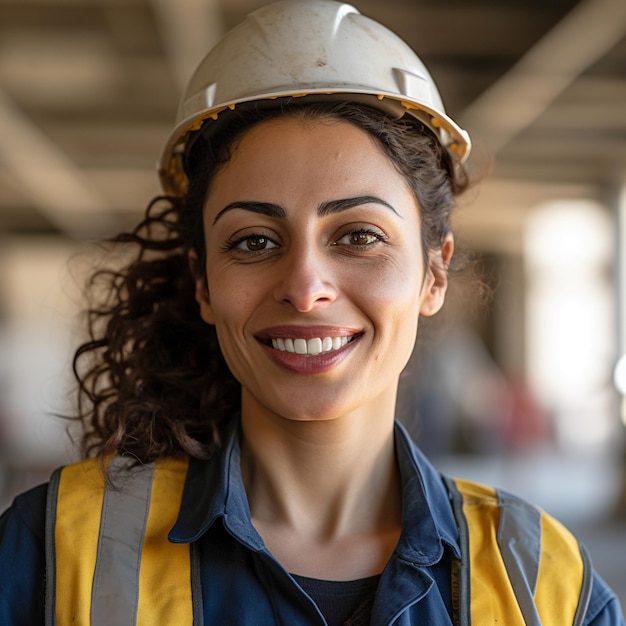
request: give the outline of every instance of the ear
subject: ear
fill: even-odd
[[[422,300],[420,309],[420,313],[425,316],[433,316],[440,310],[443,305],[448,284],[448,270],[454,250],[454,240],[452,234],[448,233],[445,237],[443,242],[440,248],[429,252],[428,259],[428,266],[422,289]]]
[[[190,269],[195,281],[195,299],[198,303],[201,318],[208,324],[214,324],[214,318],[210,301],[207,280],[204,273],[200,267],[199,261],[196,252],[192,250],[188,253],[188,258]]]

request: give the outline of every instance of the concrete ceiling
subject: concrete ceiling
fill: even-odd
[[[255,0],[0,0],[0,235],[47,233],[79,238],[106,235],[132,224],[158,188],[154,165],[173,119],[181,85],[213,40],[264,2]],[[490,180],[473,198],[472,223],[475,231],[506,238],[519,222],[513,217],[532,202],[554,197],[586,195],[606,199],[626,178],[626,2],[622,0],[432,0],[354,0],[355,7],[393,29],[419,53],[438,82],[449,112],[472,134],[476,146],[471,167],[480,173],[492,162]]]

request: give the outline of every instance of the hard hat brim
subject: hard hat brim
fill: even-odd
[[[326,87],[319,90],[314,89],[295,93],[291,91],[275,92],[270,96],[249,97],[221,104],[217,107],[208,108],[199,115],[195,113],[184,119],[173,129],[163,150],[158,168],[160,180],[166,195],[181,196],[186,193],[188,184],[182,164],[189,136],[199,130],[208,122],[217,122],[220,115],[245,103],[255,103],[260,106],[279,107],[295,99],[305,101],[337,101],[361,103],[380,109],[395,119],[407,114],[416,118],[432,130],[444,147],[462,164],[467,158],[471,149],[471,143],[468,133],[464,130],[449,117],[423,103],[400,96],[396,93],[383,93],[373,94],[365,88],[361,91],[351,86],[349,90],[344,89],[330,90]]]

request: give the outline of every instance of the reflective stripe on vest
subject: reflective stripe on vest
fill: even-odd
[[[509,626],[533,626],[582,625],[591,593],[592,568],[586,552],[571,533],[553,518],[518,498],[507,493],[467,481],[446,479],[459,527],[462,555],[462,565],[455,586],[458,610],[457,623],[462,626],[492,624],[505,624]]]
[[[46,626],[123,624],[130,625],[176,624],[181,626],[201,623],[201,618],[194,620],[191,572],[192,564],[189,544],[171,544],[166,537],[177,518],[188,465],[187,459],[164,459],[148,465],[128,468],[133,460],[128,457],[114,457],[110,462],[106,481],[96,460],[87,460],[56,471],[49,485],[46,536],[47,563],[46,586]]]

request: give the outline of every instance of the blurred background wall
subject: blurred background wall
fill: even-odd
[[[427,453],[444,469],[516,491],[584,530],[602,553],[601,535],[607,540],[605,576],[623,581],[626,539],[616,552],[613,539],[622,536],[626,505],[625,411],[614,378],[616,362],[626,351],[626,3],[619,0],[358,0],[353,5],[407,39],[432,71],[451,115],[470,131],[475,145],[469,167],[480,182],[465,198],[454,221],[459,243],[474,252],[481,280],[493,292],[490,300],[479,302],[480,283],[463,271],[457,276],[442,320],[428,331],[402,384],[405,419]],[[47,479],[50,469],[76,457],[67,429],[73,424],[54,415],[72,413],[71,352],[80,339],[81,284],[93,260],[91,242],[133,225],[150,198],[159,193],[155,164],[173,120],[181,86],[211,43],[263,2],[255,0],[0,0],[0,509],[19,491]]]

